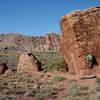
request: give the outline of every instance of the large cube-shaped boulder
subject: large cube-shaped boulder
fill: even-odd
[[[68,63],[69,68],[73,70],[73,69],[78,72],[75,73],[78,73],[81,68],[85,68],[86,66],[86,57],[89,52],[92,52],[96,59],[99,65],[100,63],[100,7],[93,7],[88,9],[82,10],[78,10],[74,12],[68,14],[62,17],[60,21],[61,31],[60,39],[61,43],[61,50],[64,56],[66,63]]]

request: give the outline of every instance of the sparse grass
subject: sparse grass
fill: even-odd
[[[40,73],[36,74],[33,76],[32,76],[30,80],[32,81],[33,80],[38,81],[44,77],[44,74],[38,74]]]
[[[40,83],[39,82],[39,79],[43,77],[43,74],[39,74],[38,76],[39,77],[35,79],[35,78],[32,77],[36,77],[34,76],[36,75],[32,76],[26,73],[24,74],[16,74],[12,76],[6,77],[4,76],[0,77],[0,96],[0,100],[2,100],[1,98],[4,98],[3,100],[6,100],[4,99],[11,96],[12,95],[23,95],[21,96],[25,95],[30,97],[34,97],[35,96],[37,98],[44,97],[44,99],[45,100],[45,98],[49,98],[53,95],[54,91],[54,89],[51,84],[47,84],[44,82],[42,83],[40,81]],[[41,85],[38,86],[42,86],[39,88],[38,88],[35,86],[37,83],[36,79],[37,80],[38,79],[38,84],[42,84]],[[16,99],[12,99],[10,100],[14,100]],[[37,77],[37,74],[36,76]]]
[[[53,82],[60,82],[64,80],[66,78],[59,76],[54,76],[52,79]]]
[[[50,86],[49,85],[45,86],[45,87],[40,89],[40,94],[41,94],[47,97],[51,97],[54,92],[54,89]]]
[[[11,42],[10,43],[4,42],[6,43],[0,43],[0,46],[17,46],[15,44]]]
[[[63,57],[60,53],[61,52],[53,51],[51,52],[36,52],[34,53],[41,62],[43,67],[46,71],[50,71],[59,70],[65,69],[66,65]]]
[[[95,85],[95,90],[98,92],[100,92],[100,85]]]
[[[0,63],[7,63],[7,65],[10,69],[15,70],[16,70],[19,62],[19,54],[15,53],[1,53],[0,51]]]
[[[17,81],[28,82],[30,82],[30,78],[31,76],[29,74],[25,73],[22,74],[21,73],[17,79]]]
[[[76,82],[74,81],[70,81],[70,87],[69,88],[62,99],[63,100],[100,100],[100,78],[97,78],[96,81],[95,85],[89,86],[84,86],[80,85]]]
[[[64,100],[85,100],[89,99],[89,87],[78,85],[78,83],[74,81],[70,83],[70,87],[67,91],[67,92],[64,97]]]
[[[47,84],[44,85],[44,88],[40,88],[39,90],[34,90],[33,87],[35,83],[35,82],[39,82],[44,76],[45,73],[41,74],[36,74],[32,76],[25,73],[23,74],[16,74],[8,77],[4,76],[0,77],[0,94],[3,98],[3,94],[5,97],[9,97],[11,95],[24,95],[24,94],[32,96],[35,94],[36,98],[41,98],[41,97],[45,98],[49,98],[53,95],[54,91],[53,87],[50,85],[53,85],[52,79],[49,85],[49,82],[47,87]],[[62,56],[59,52],[55,52],[54,51],[50,52],[35,52],[34,55],[41,61],[42,65],[43,68],[48,71],[57,70],[63,69],[64,68],[64,64],[65,64],[64,60]],[[19,53],[18,55],[13,53],[1,53],[0,56],[0,63],[7,62],[8,67],[11,69],[16,69],[18,65],[19,61]],[[58,82],[63,81],[64,79],[64,78],[57,76],[59,77],[55,77],[58,78],[53,80],[53,81]],[[57,88],[59,88],[58,86]],[[1,96],[0,98],[1,100]]]
[[[58,75],[59,76],[55,76],[52,78],[50,83],[47,83],[45,79],[45,81],[40,81],[41,78],[43,78],[44,74],[45,73],[41,74],[36,74],[32,76],[26,73],[24,74],[16,74],[8,77],[4,76],[0,76],[0,96],[1,96],[0,98],[2,100],[1,98],[6,98],[12,95],[26,95],[30,97],[43,98],[47,100],[49,99],[47,98],[52,98],[52,96],[59,91],[61,91],[62,87],[61,88],[59,82],[61,82],[65,79],[64,78]],[[71,84],[68,86],[70,86],[66,92],[65,91],[63,96],[62,94],[62,99],[59,100],[100,100],[97,98],[100,98],[100,93],[99,89],[100,85],[96,84],[95,85],[90,87],[84,86],[78,84],[77,81],[73,80],[71,80],[69,84]],[[35,84],[38,83],[40,87],[38,88],[34,88]],[[55,86],[54,82],[58,84]],[[60,94],[55,94],[58,95]],[[52,100],[54,99],[50,99]],[[37,78],[34,78],[35,77]],[[39,81],[36,81],[37,80]]]

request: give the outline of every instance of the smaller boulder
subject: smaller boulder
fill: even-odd
[[[7,64],[6,63],[2,63],[1,65],[0,63],[0,74],[4,74],[6,70],[8,70]]]
[[[30,74],[36,72],[41,71],[42,70],[41,66],[41,62],[35,57],[33,53],[31,53],[25,52],[27,53],[23,53],[20,57],[19,66],[18,64],[17,72],[20,73],[26,72]]]

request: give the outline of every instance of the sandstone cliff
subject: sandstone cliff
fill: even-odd
[[[86,9],[81,11],[81,10],[76,11],[68,14],[62,17],[60,21],[61,29],[61,34],[60,38],[61,42],[61,50],[64,56],[66,62],[68,63],[69,67],[70,68],[76,70],[78,74],[78,69],[85,68],[86,66],[86,57],[88,53],[88,52],[92,52],[94,55],[99,65],[100,63],[100,32],[100,7],[91,7],[93,8]]]

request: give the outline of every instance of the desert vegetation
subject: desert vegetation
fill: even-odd
[[[32,75],[31,75],[27,73],[17,74],[19,73],[5,75],[5,74],[0,76],[0,99],[3,100],[24,100],[22,99],[29,100],[33,99],[38,100],[59,100],[57,99],[64,100],[88,100],[86,99],[93,100],[99,100],[100,98],[99,94],[100,90],[100,78],[98,77],[96,78],[96,82],[94,85],[90,86],[86,86],[79,84],[79,82],[75,79],[68,79],[65,65],[66,65],[64,61],[63,56],[58,52],[52,51],[50,52],[34,52],[34,54],[42,63],[42,67],[45,69],[41,72],[36,73]],[[12,70],[16,70],[18,65],[19,59],[19,55],[21,54],[13,53],[1,53],[0,56],[0,63],[7,62],[8,67]],[[62,71],[66,73],[66,74],[62,75],[63,74],[59,72]],[[75,74],[69,74],[73,76]]]
[[[16,100],[14,99],[20,100],[20,99],[22,100],[26,98],[27,98],[27,100],[35,99],[36,100],[49,100],[47,99],[54,100],[52,99],[57,98],[58,93],[61,89],[62,90],[62,92],[64,87],[59,83],[54,83],[56,82],[60,82],[64,81],[64,78],[60,76],[53,77],[52,75],[48,77],[46,74],[47,73],[39,73],[32,75],[30,75],[26,73],[18,74],[16,72],[16,74],[8,76],[0,76],[0,99],[3,100]],[[47,80],[44,78],[46,77],[50,78]]]
[[[99,89],[100,85],[100,78],[96,78],[96,83],[92,86],[86,86],[78,84],[76,81],[71,81],[69,82],[70,86],[70,87],[65,94],[63,100],[100,100],[100,87]]]
[[[52,76],[54,74],[47,75],[48,72],[53,72],[64,69],[65,65],[64,59],[62,55],[58,52],[53,51],[49,51],[47,52],[34,52],[34,55],[41,61],[43,69],[43,71],[39,73],[32,75],[25,73],[21,74],[17,74],[15,71],[15,74],[5,75],[5,74],[0,76],[0,99],[3,100],[12,100],[22,98],[22,99],[23,100],[23,98],[28,98],[28,100],[31,98],[33,99],[34,98],[37,100],[46,100],[52,98],[52,99],[57,97],[58,90],[60,90],[59,85],[60,85],[59,82],[62,82],[66,79],[63,77],[58,75]],[[17,69],[17,67],[19,63],[20,54],[19,53],[15,53],[7,52],[9,53],[1,52],[0,55],[0,63],[7,63],[8,69],[16,71]],[[61,87],[62,89],[63,91],[63,87]]]
[[[46,71],[60,70],[65,69],[63,68],[68,66],[65,64],[63,56],[59,53],[61,52],[53,51],[50,51],[46,52],[33,52],[34,55],[41,61],[43,69]],[[2,52],[1,54],[0,52],[0,63],[7,63],[8,67],[13,70],[16,70],[19,62],[20,53],[13,53],[9,52],[9,53]]]

